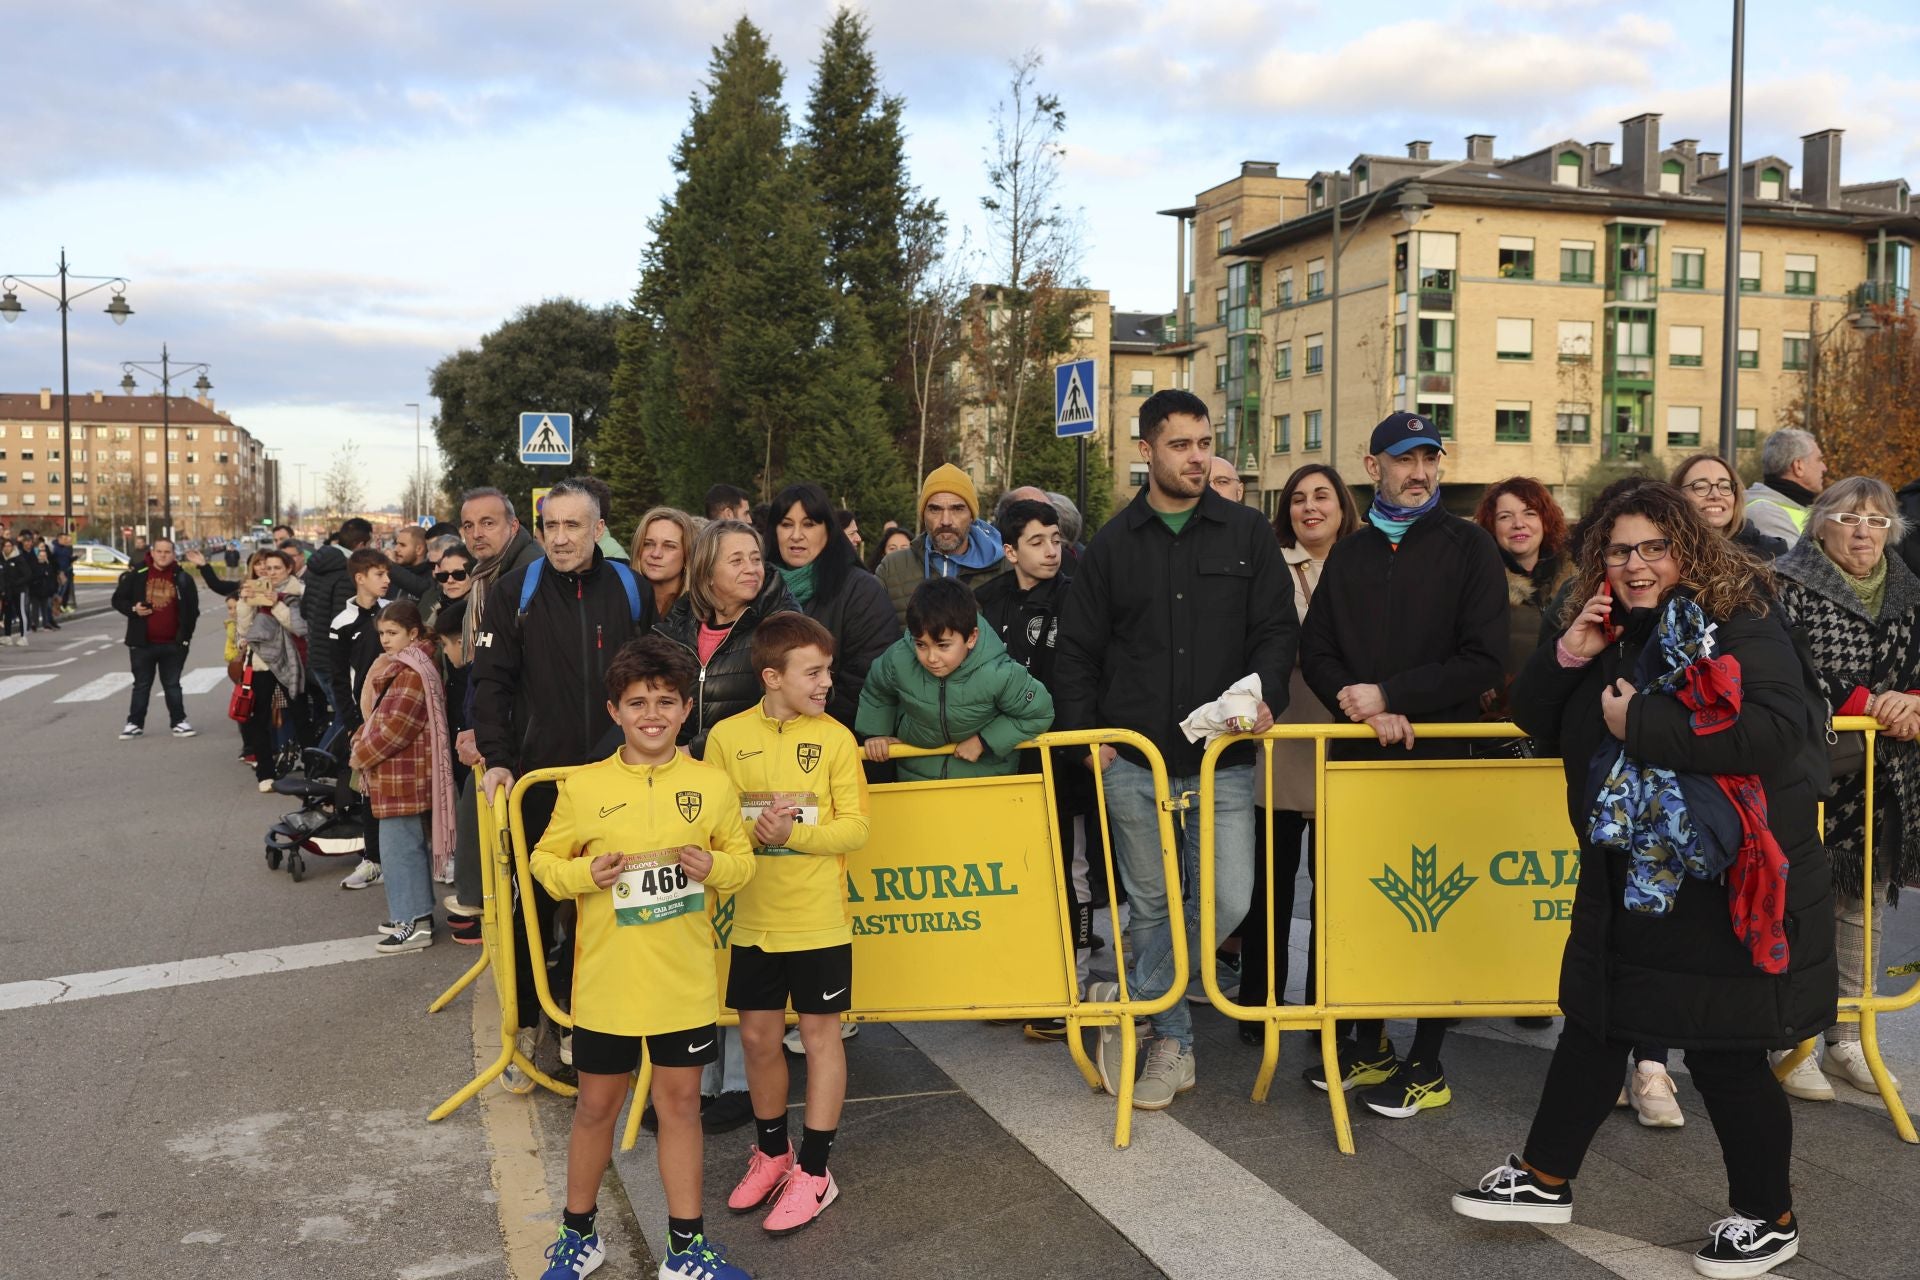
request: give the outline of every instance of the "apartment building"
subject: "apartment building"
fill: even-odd
[[[1453,503],[1468,504],[1487,483],[1524,473],[1565,489],[1603,458],[1661,465],[1718,439],[1727,183],[1739,182],[1744,224],[1734,288],[1739,292],[1737,438],[1742,448],[1791,419],[1814,345],[1872,304],[1905,302],[1920,230],[1906,179],[1843,184],[1839,129],[1804,136],[1799,171],[1781,155],[1760,155],[1733,173],[1690,138],[1663,147],[1657,114],[1625,120],[1616,162],[1613,143],[1565,140],[1502,160],[1490,135],[1469,135],[1463,159],[1436,160],[1427,141],[1407,143],[1404,155],[1359,155],[1348,170],[1287,179],[1263,161],[1168,214],[1178,226],[1176,268],[1185,286],[1159,352],[1178,358],[1214,409],[1220,445],[1271,507],[1288,473],[1306,461],[1332,462],[1354,483],[1366,482],[1361,457],[1371,425],[1397,407],[1429,414],[1449,442],[1445,473]]]
[[[1188,371],[1182,358],[1164,351],[1168,315],[1161,313],[1113,312],[1107,362],[1111,387],[1106,434],[1109,464],[1113,482],[1113,511],[1127,504],[1146,481],[1147,467],[1140,459],[1137,444],[1140,435],[1139,410],[1142,402],[1157,391],[1190,386]]]
[[[71,526],[78,532],[96,537],[162,520],[164,494],[170,489],[175,533],[189,539],[236,536],[257,518],[272,514],[273,481],[261,442],[206,398],[170,397],[164,443],[160,396],[108,395],[98,391],[72,397],[70,459],[62,456],[62,397],[43,387],[37,394],[0,394],[0,515],[16,526],[58,525],[67,514],[62,506],[69,468],[72,494]]]

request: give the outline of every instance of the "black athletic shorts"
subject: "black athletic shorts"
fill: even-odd
[[[718,1060],[718,1027],[710,1022],[703,1027],[645,1037],[616,1035],[576,1026],[572,1035],[573,1066],[578,1073],[619,1075],[632,1073],[639,1065],[643,1041],[652,1064],[657,1067],[685,1067],[704,1066]]]
[[[835,946],[790,952],[766,952],[757,947],[733,945],[725,1002],[736,1011],[784,1010],[790,1001],[796,1014],[838,1014],[851,1009],[852,944],[846,943]]]

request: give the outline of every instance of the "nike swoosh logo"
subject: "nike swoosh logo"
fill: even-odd
[[[626,802],[609,807],[604,807],[599,810],[599,817],[603,819],[608,817],[622,808],[626,807]]]
[[[827,993],[823,993],[822,1000],[830,1000],[845,992],[849,988],[843,987],[833,992]]]
[[[754,757],[763,753],[760,749],[753,751],[736,751],[736,760],[742,760]]]
[[[686,1052],[693,1053],[699,1052],[707,1048],[712,1046],[715,1042],[711,1040],[703,1044],[690,1046]]]

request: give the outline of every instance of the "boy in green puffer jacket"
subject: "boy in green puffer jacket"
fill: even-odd
[[[1051,728],[1054,707],[1048,690],[1010,657],[992,628],[983,625],[973,593],[956,578],[934,578],[915,588],[906,613],[906,633],[871,666],[861,695],[855,730],[865,738],[868,760],[886,761],[895,742],[925,748],[954,745],[953,756],[903,759],[896,763],[901,781],[1010,775],[1017,772],[1016,745]]]

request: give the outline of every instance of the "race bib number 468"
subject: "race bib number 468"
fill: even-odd
[[[636,926],[656,924],[693,912],[704,911],[704,890],[700,883],[692,880],[669,851],[628,856],[612,888],[616,923],[621,926]]]

